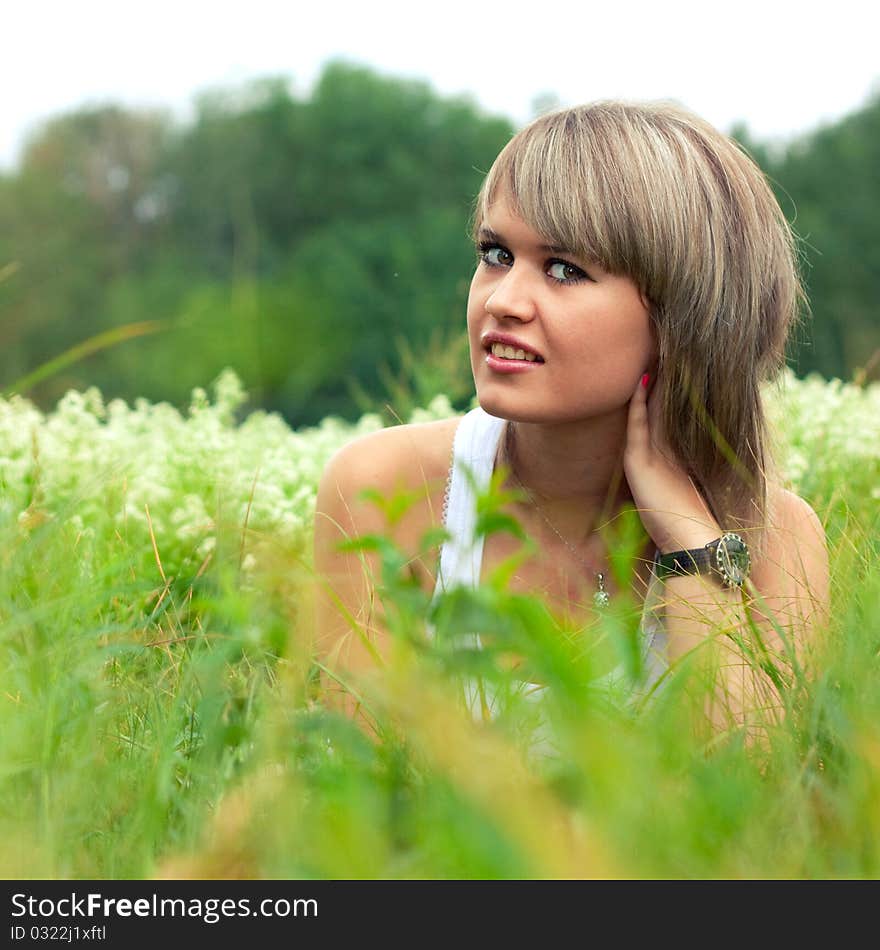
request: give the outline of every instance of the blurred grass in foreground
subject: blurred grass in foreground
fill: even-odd
[[[674,670],[653,703],[639,708],[591,685],[612,652],[624,656],[638,618],[622,609],[590,638],[557,630],[539,600],[507,594],[502,580],[442,604],[432,619],[451,630],[481,619],[539,666],[550,691],[558,755],[530,754],[531,706],[515,699],[492,726],[476,725],[460,707],[455,676],[477,666],[503,690],[512,684],[492,654],[452,651],[442,636],[429,646],[424,637],[427,604],[391,570],[387,594],[396,607],[399,635],[387,676],[368,696],[383,731],[377,743],[325,708],[310,662],[302,599],[310,581],[310,527],[318,474],[335,447],[382,422],[368,414],[355,427],[330,418],[315,429],[292,432],[279,417],[257,412],[236,422],[244,394],[232,373],[217,382],[213,401],[198,390],[186,415],[164,405],[105,403],[95,390],[70,394],[47,416],[19,397],[0,402],[0,645],[5,673],[0,702],[0,873],[5,877],[743,877],[877,877],[880,873],[880,559],[877,542],[880,487],[880,387],[788,378],[768,398],[781,435],[782,468],[789,483],[812,503],[829,530],[835,620],[811,656],[809,681],[791,690],[791,712],[765,745],[746,750],[737,735],[707,743],[692,723],[700,686],[686,664]],[[441,396],[409,421],[452,414]]]

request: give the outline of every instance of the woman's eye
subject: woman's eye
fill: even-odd
[[[579,268],[564,261],[553,261],[548,268],[548,275],[560,282],[570,283],[575,282],[586,277],[586,274]]]
[[[490,266],[511,266],[513,259],[512,253],[497,245],[485,245],[480,248],[480,255],[483,261]]]

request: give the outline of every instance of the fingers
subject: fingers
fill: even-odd
[[[668,461],[674,461],[673,454],[666,439],[662,418],[662,402],[659,387],[660,383],[655,374],[646,373],[642,376],[630,401],[628,419],[627,448],[646,457],[654,452],[658,452]]]
[[[641,379],[634,392],[629,403],[627,435],[627,452],[635,454],[642,454],[650,450],[650,431],[648,407],[648,386],[651,378],[646,373]]]

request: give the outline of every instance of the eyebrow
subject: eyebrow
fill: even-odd
[[[479,229],[478,236],[478,240],[507,246],[508,242],[498,233],[490,228],[484,226]],[[551,245],[541,244],[536,246],[537,251],[554,254],[561,254],[569,256],[578,257],[577,253],[570,248],[556,245]]]

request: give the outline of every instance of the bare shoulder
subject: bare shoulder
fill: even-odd
[[[773,545],[780,546],[804,544],[825,546],[825,531],[818,516],[810,504],[803,498],[779,485],[773,485],[768,489],[768,542]]]
[[[432,422],[392,426],[357,437],[337,450],[325,466],[322,481],[334,481],[349,488],[376,488],[380,490],[411,489],[432,479],[445,476],[449,465],[455,430],[459,421],[457,417]]]
[[[798,495],[780,486],[771,486],[768,491],[768,517],[760,559],[754,566],[753,577],[755,585],[769,603],[785,613],[791,613],[795,604],[801,620],[811,626],[827,617],[829,606],[829,563],[825,531],[820,519],[810,504]]]
[[[369,547],[355,551],[339,542],[381,533],[407,555],[409,571],[429,594],[433,587],[438,544],[426,548],[422,542],[426,531],[439,521],[442,499],[458,418],[390,427],[356,438],[336,451],[326,464],[319,483],[315,511],[313,548],[316,583],[308,608],[314,611],[314,649],[324,660],[329,678],[328,697],[339,691],[336,701],[351,714],[357,707],[356,695],[345,684],[349,676],[373,670],[389,646],[382,599],[375,596],[375,584],[383,569],[380,554]],[[369,488],[390,500],[402,495],[405,506],[387,505],[395,511],[390,519],[382,507],[361,496]]]
[[[316,509],[316,529],[322,515],[336,520],[347,530],[377,530],[380,525],[368,523],[374,520],[359,497],[364,490],[371,489],[388,498],[399,492],[410,495],[414,511],[409,521],[425,522],[424,506],[430,507],[444,491],[458,417],[448,419],[388,427],[356,438],[336,451],[325,466],[319,485]]]

